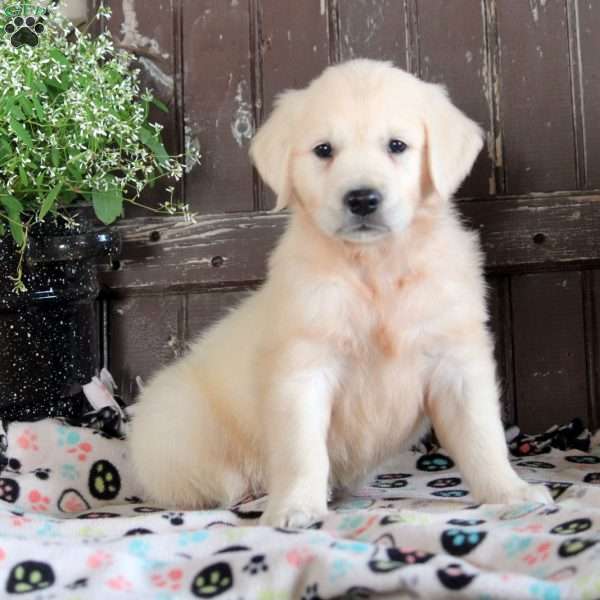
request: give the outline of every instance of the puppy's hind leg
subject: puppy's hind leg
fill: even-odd
[[[432,373],[427,400],[427,407],[437,435],[442,445],[456,461],[476,500],[485,503],[516,503],[529,501],[551,503],[551,496],[545,487],[531,485],[520,479],[510,464],[500,414],[494,364],[491,354],[479,348],[457,348],[440,358]]]
[[[140,400],[135,406],[129,440],[129,450],[135,476],[142,487],[144,496],[166,508],[197,509],[228,505],[244,494],[246,484],[241,474],[225,462],[228,437],[212,413],[198,386],[178,364],[160,373],[143,392]]]

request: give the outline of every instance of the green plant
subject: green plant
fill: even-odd
[[[52,216],[72,222],[72,205],[91,204],[98,218],[107,225],[122,215],[124,202],[138,204],[142,189],[163,177],[182,178],[184,167],[180,156],[169,156],[161,140],[161,125],[147,121],[151,103],[165,111],[166,107],[147,90],[140,90],[139,69],[132,69],[133,54],[115,47],[109,31],[94,37],[73,27],[55,8],[49,8],[44,20],[44,31],[37,46],[13,46],[8,35],[0,37],[0,237],[10,231],[20,252],[22,265],[30,225]],[[169,198],[151,210],[190,217],[187,206],[173,199],[173,187],[168,187]],[[14,277],[15,291],[23,291],[21,265]],[[94,18],[110,18],[110,11],[102,6]],[[198,163],[200,156],[196,153],[187,160],[188,165]]]

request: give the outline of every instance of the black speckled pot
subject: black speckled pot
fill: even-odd
[[[87,221],[75,229],[67,229],[62,223],[53,221],[36,225],[31,228],[24,270],[24,281],[28,291],[20,294],[14,294],[9,276],[15,274],[18,261],[13,240],[9,235],[0,239],[0,418],[6,421],[32,421],[51,416],[78,417],[85,407],[80,385],[90,381],[100,367],[98,335],[98,318],[95,301],[99,292],[95,264],[98,256],[119,254],[120,244],[117,234],[104,230],[93,230]]]

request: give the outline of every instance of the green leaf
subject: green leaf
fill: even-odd
[[[9,220],[10,218],[9,224],[12,236],[16,243],[21,247],[25,240],[24,231],[20,216],[23,209],[21,202],[17,199],[11,196],[5,194],[0,196],[0,201],[6,209]]]
[[[50,57],[54,59],[57,62],[65,66],[69,67],[70,63],[67,57],[61,52],[56,48],[50,48],[49,53]]]
[[[51,152],[51,159],[53,166],[58,167],[60,163],[60,154],[58,148],[54,147],[52,147]]]
[[[161,101],[157,98],[153,97],[151,101],[155,106],[161,110],[166,113],[170,112],[169,111],[168,107]]]
[[[60,181],[48,194],[42,203],[38,216],[39,220],[43,220],[44,218],[54,205],[55,201],[59,194],[63,184]]]
[[[121,216],[123,207],[123,198],[122,191],[113,181],[109,181],[113,178],[108,178],[109,187],[108,190],[93,190],[92,195],[92,200],[95,213],[98,218],[106,225],[110,224]]]
[[[9,118],[9,123],[12,130],[15,134],[26,146],[30,147],[34,146],[30,135],[26,128],[14,118],[12,114]]]
[[[32,104],[26,96],[19,96],[19,101],[25,115],[30,118],[33,116],[33,106]]]
[[[26,172],[23,166],[19,164],[18,168],[20,180],[23,186],[26,187],[29,183],[28,177]]]
[[[9,142],[8,139],[2,136],[1,138],[0,136],[0,159],[10,155],[12,154],[12,147]]]
[[[159,164],[165,163],[170,158],[162,142],[152,131],[145,127],[142,127],[139,131],[139,136],[142,143],[148,147],[154,154]]]
[[[25,116],[20,107],[16,104],[12,104],[10,107],[9,111],[10,113],[16,120],[20,121],[24,121],[26,120]]]
[[[45,118],[45,114],[41,104],[36,96],[32,96],[31,101],[33,105],[35,112],[36,115],[39,121],[43,122]]]

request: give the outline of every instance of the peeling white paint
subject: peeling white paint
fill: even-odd
[[[254,131],[254,126],[253,117],[250,103],[243,99],[247,92],[248,85],[246,81],[242,80],[237,84],[235,100],[237,106],[233,115],[233,119],[231,125],[231,131],[234,139],[240,148],[243,146],[244,140],[249,140],[253,137]]]
[[[184,119],[184,132],[185,154],[185,172],[189,174],[198,163],[192,158],[195,155],[200,155],[201,147],[199,139],[194,135],[194,131],[199,129],[199,126],[195,123],[190,124],[189,118],[186,116]]]
[[[170,57],[169,53],[162,53],[158,41],[147,36],[140,34],[138,29],[139,25],[135,5],[135,0],[122,0],[122,6],[124,18],[121,27],[121,32],[123,36],[122,41],[124,45],[135,47],[146,47],[164,59],[168,59]]]
[[[465,54],[465,56],[467,63],[471,63],[473,59],[473,54],[471,51],[467,51]]]
[[[540,8],[545,9],[547,0],[529,0],[529,5],[533,20],[536,24],[539,20],[540,12]]]
[[[157,83],[163,87],[170,97],[174,90],[174,80],[173,76],[167,74],[158,67],[155,61],[145,57],[141,56],[137,58],[142,65],[143,65],[147,74]]]
[[[239,0],[231,0],[231,7],[238,7],[239,5]]]
[[[320,13],[322,16],[325,15],[326,9],[326,0],[320,0]]]

